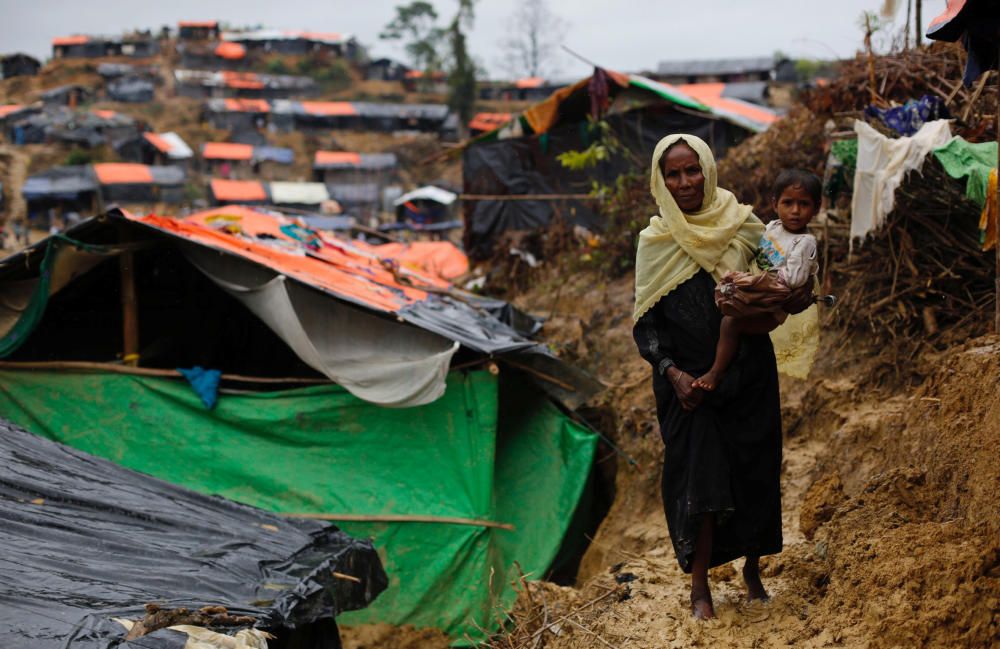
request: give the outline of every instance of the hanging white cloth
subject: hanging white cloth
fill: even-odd
[[[850,233],[852,246],[855,239],[863,239],[870,233],[879,229],[894,206],[894,193],[908,172],[921,167],[925,159],[934,149],[944,146],[952,138],[947,120],[937,120],[925,123],[914,136],[894,139],[887,138],[862,120],[855,120],[854,129],[858,135],[858,150],[852,202],[851,228]]]
[[[184,246],[185,256],[202,272],[225,291],[240,301],[280,337],[305,363],[363,400],[389,407],[412,407],[432,402],[444,394],[446,377],[452,357],[459,347],[458,343],[418,328],[374,315],[256,265],[208,250]]]

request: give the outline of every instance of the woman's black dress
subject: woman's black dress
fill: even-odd
[[[671,364],[697,378],[712,366],[722,317],[714,303],[714,279],[703,270],[659,300],[635,325],[633,335],[641,354],[653,367],[653,386],[660,428],[665,447],[662,492],[668,528],[678,560],[684,572],[690,572],[702,514],[713,513],[716,517],[710,566],[716,566],[744,555],[766,555],[782,551],[780,496],[780,477],[782,440],[777,369],[769,335],[743,336],[738,353],[718,387],[693,411],[684,411],[665,373]]]

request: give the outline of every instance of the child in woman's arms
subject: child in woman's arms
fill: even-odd
[[[740,334],[767,334],[785,321],[788,315],[784,305],[792,291],[812,281],[818,271],[816,238],[807,233],[807,226],[819,210],[822,184],[815,175],[803,170],[784,170],[776,179],[773,191],[774,208],[778,218],[768,224],[760,242],[756,262],[763,272],[758,274],[732,272],[725,275],[716,290],[716,303],[723,315],[714,363],[711,369],[691,384],[709,392],[717,387],[737,351]]]

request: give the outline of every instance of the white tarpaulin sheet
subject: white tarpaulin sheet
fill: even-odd
[[[312,182],[270,182],[270,189],[271,200],[275,204],[294,204],[317,205],[331,198],[324,183]]]
[[[185,254],[191,262],[218,285],[241,302],[266,324],[307,364],[363,400],[389,407],[410,407],[430,403],[443,395],[450,362],[459,344],[427,331],[370,314],[264,268],[208,250],[185,246]]]
[[[914,136],[889,139],[861,120],[856,120],[854,129],[858,135],[858,150],[852,202],[851,239],[863,239],[870,233],[880,228],[893,208],[895,191],[909,171],[920,168],[926,158],[934,149],[944,146],[952,138],[947,120],[938,120],[925,123]]]

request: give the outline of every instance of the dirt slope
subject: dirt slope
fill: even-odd
[[[783,381],[783,411],[786,435],[782,476],[785,552],[763,560],[765,582],[774,598],[767,604],[745,604],[737,563],[715,569],[711,575],[719,620],[698,624],[689,617],[687,579],[676,565],[663,517],[658,488],[661,448],[646,367],[631,342],[631,276],[606,284],[578,272],[570,277],[543,279],[518,301],[521,307],[553,317],[545,330],[556,348],[600,376],[611,388],[601,400],[619,443],[641,465],[635,469],[618,460],[616,501],[584,560],[576,590],[538,583],[521,597],[516,615],[538,646],[555,647],[914,647],[987,647],[997,635],[1000,604],[1000,513],[994,501],[1000,490],[1000,463],[995,462],[1000,433],[1000,336],[980,338],[945,353],[921,357],[921,375],[930,377],[916,388],[880,389],[867,385],[864,361],[835,373],[820,366],[807,382]]]

